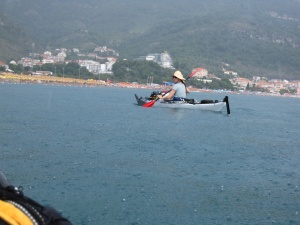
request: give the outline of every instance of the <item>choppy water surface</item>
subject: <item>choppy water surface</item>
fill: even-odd
[[[135,105],[134,92],[144,97],[150,94],[150,90],[53,86],[45,85],[34,85],[0,84],[0,169],[15,186],[23,185],[25,194],[43,204],[50,205],[59,210],[75,224],[97,225],[102,224],[134,224],[138,225],[167,224],[258,224],[300,224],[300,156],[299,149],[300,99],[256,96],[229,95],[232,114],[195,111],[196,110],[174,110],[163,108],[143,108]],[[215,94],[191,93],[190,97],[198,99],[223,99],[223,95]]]

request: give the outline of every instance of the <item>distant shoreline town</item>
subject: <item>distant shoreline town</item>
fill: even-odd
[[[102,74],[112,75],[112,68],[114,63],[116,63],[119,53],[112,49],[111,49],[105,46],[95,48],[93,52],[86,54],[80,53],[79,49],[75,48],[71,50],[64,48],[55,49],[54,53],[47,51],[42,54],[30,53],[30,57],[26,57],[17,62],[12,60],[9,64],[16,65],[20,65],[24,68],[41,67],[46,64],[67,64],[75,60],[66,60],[67,55],[74,54],[78,56],[76,57],[87,58],[84,60],[79,59],[74,61],[79,65],[79,79],[80,77],[80,68],[86,68],[91,73],[95,75]],[[230,65],[226,63],[222,62],[222,69],[224,76],[227,76],[229,80],[238,91],[240,93],[244,92],[265,95],[281,95],[295,97],[295,96],[300,97],[300,80],[291,81],[278,79],[269,79],[259,76],[254,76],[250,79],[239,77],[237,72],[230,70]],[[60,79],[57,75],[56,66],[54,71],[42,71],[41,69],[36,71],[30,71],[29,76],[15,79],[24,82],[36,82],[40,80],[40,82],[53,82]],[[147,56],[141,56],[135,60],[139,60],[154,61],[164,68],[174,69],[173,64],[173,60],[167,51],[161,53],[148,54]],[[218,76],[209,73],[209,71],[204,68],[194,68],[193,71],[197,70],[193,78],[206,83],[211,83],[213,79],[222,80]],[[75,82],[88,84],[97,82],[97,84],[110,86],[115,85],[121,85],[118,83],[110,83],[109,79],[108,81],[98,80],[98,81],[90,79],[91,80],[79,81]],[[5,78],[5,73],[9,74],[8,76],[12,77],[13,72],[4,62],[0,61],[0,67],[5,67],[5,72],[2,72],[2,80],[10,80],[10,78]],[[126,86],[129,86],[142,88],[149,87],[149,84],[145,85],[139,84],[130,84]],[[265,90],[269,93],[249,90],[260,90],[258,89]],[[39,78],[43,76],[48,76],[48,79]],[[150,81],[151,88],[155,88]],[[64,83],[67,81],[60,81],[58,83]],[[161,85],[155,85],[160,89]],[[75,80],[74,78],[65,78],[68,79]],[[64,77],[64,67],[62,74]],[[123,81],[123,86],[126,84]],[[49,77],[55,77],[53,79]],[[67,83],[73,83],[68,81]]]
[[[89,79],[87,80],[75,78],[68,78],[49,76],[38,75],[34,76],[25,75],[21,74],[5,73],[1,72],[0,75],[0,84],[8,83],[13,84],[40,84],[66,86],[70,86],[93,87],[106,87],[121,88],[142,89],[157,90],[161,90],[169,88],[169,87],[162,85],[140,84],[136,83],[120,82],[112,83],[114,82],[106,82],[101,80],[97,80]],[[285,97],[296,98],[300,98],[300,95],[296,95],[288,94],[282,95],[278,93],[251,92],[246,91],[242,92],[236,91],[221,90],[199,89],[191,87],[191,92],[196,92],[219,93],[225,93],[238,94],[251,95],[270,96]]]

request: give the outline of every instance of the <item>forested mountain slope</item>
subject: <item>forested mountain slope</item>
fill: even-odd
[[[27,54],[33,50],[31,49],[37,47],[34,41],[27,32],[2,14],[0,14],[0,60],[9,61],[9,60],[18,58],[23,57],[25,53],[27,57],[29,55]]]
[[[194,67],[205,67],[212,72],[220,72],[223,63],[230,63],[230,68],[245,76],[260,75],[290,79],[299,78],[300,38],[300,0],[249,0],[245,1],[235,0],[176,0],[154,0],[150,1],[142,0],[115,0],[111,1],[97,0],[56,0],[47,2],[38,0],[2,0],[0,12],[16,23],[35,39],[35,43],[39,43],[46,49],[61,47],[71,48],[76,47],[83,51],[89,51],[98,45],[105,45],[119,51],[121,57],[133,58],[150,53],[168,51],[175,60],[175,65],[185,67],[189,70]],[[17,36],[18,31],[13,31],[14,34],[7,33],[7,35]],[[19,40],[12,40],[17,45],[21,44]],[[2,48],[0,57],[8,58],[6,54],[2,55]],[[19,49],[22,54],[27,51]],[[4,41],[8,38],[0,36]],[[5,45],[1,44],[1,48]]]
[[[126,53],[131,57],[138,57],[136,53],[159,52],[161,49],[169,51],[177,63],[192,67],[201,66],[206,67],[209,71],[219,73],[225,63],[230,65],[227,69],[237,71],[245,76],[262,75],[269,77],[276,77],[297,78],[299,75],[300,65],[299,61],[300,53],[300,36],[299,21],[276,21],[280,20],[271,16],[269,12],[252,18],[244,18],[240,16],[225,17],[221,20],[213,20],[205,16],[179,21],[157,27],[148,32],[133,39],[131,43],[127,43],[120,46],[121,53]],[[264,21],[262,24],[258,21]],[[273,25],[276,22],[276,27]]]

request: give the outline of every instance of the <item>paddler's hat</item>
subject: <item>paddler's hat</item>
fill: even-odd
[[[173,76],[174,77],[175,77],[183,81],[185,80],[185,79],[180,71],[176,71]]]

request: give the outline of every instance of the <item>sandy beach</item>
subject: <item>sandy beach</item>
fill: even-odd
[[[6,73],[2,73],[0,76],[0,81],[4,82],[25,83],[43,83],[64,84],[70,84],[75,85],[73,84],[80,85],[105,85],[106,83],[105,81],[89,79],[87,80],[73,78],[57,77],[51,76],[47,76],[33,75],[35,76],[29,75],[18,74]]]

